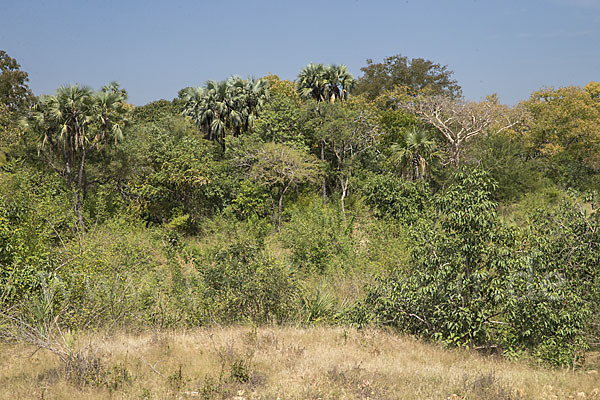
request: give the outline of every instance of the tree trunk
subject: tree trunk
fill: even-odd
[[[322,196],[324,201],[327,197],[326,184],[326,179],[325,174],[322,179]],[[324,150],[325,146],[325,142],[326,141],[322,140],[320,141],[321,161],[324,162],[325,160],[325,154]]]
[[[81,210],[82,205],[81,196],[82,196],[83,184],[84,170],[85,164],[86,152],[85,147],[83,147],[82,156],[80,165],[76,193],[75,210],[78,220],[81,232],[85,233],[85,228]]]
[[[285,193],[289,187],[289,185],[284,188],[281,191],[278,203],[277,228],[279,233],[281,230],[281,220],[282,210],[283,198]]]
[[[341,198],[341,206],[344,218],[345,218],[345,199],[347,195],[347,192],[349,180],[349,176],[346,176],[345,181],[343,177],[344,176],[340,177],[340,182],[342,191]]]
[[[452,155],[453,163],[457,168],[459,165],[459,161],[460,149],[458,144],[456,143],[455,142],[452,146]]]

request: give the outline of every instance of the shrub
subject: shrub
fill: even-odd
[[[207,311],[213,321],[231,322],[247,320],[257,322],[284,322],[294,313],[298,288],[294,271],[281,260],[273,258],[266,252],[263,237],[259,232],[248,229],[250,223],[240,223],[227,233],[228,237],[221,242],[212,243],[201,251],[196,251],[194,261],[205,291],[204,295],[207,302]]]
[[[437,221],[422,220],[412,227],[410,266],[396,270],[371,285],[364,301],[353,314],[355,322],[363,323],[372,320],[451,345],[498,345],[508,353],[515,354],[522,350],[529,350],[542,361],[557,365],[574,365],[580,362],[590,330],[592,310],[598,310],[599,240],[597,236],[598,218],[596,213],[589,216],[568,205],[535,218],[535,231],[521,232],[503,225],[496,215],[496,205],[491,199],[493,184],[484,172],[475,170],[455,172],[453,184],[437,199],[438,215]]]
[[[291,250],[291,261],[294,266],[305,273],[325,273],[329,268],[340,267],[347,267],[353,265],[355,260],[355,250],[354,241],[352,237],[353,219],[346,219],[340,209],[333,206],[316,197],[311,197],[303,200],[294,205],[289,214],[291,220],[282,227],[281,240],[286,247]]]
[[[391,174],[385,175],[373,175],[364,182],[361,189],[368,205],[374,210],[374,214],[380,218],[391,218],[396,219],[404,223],[413,223],[421,216],[426,213],[431,211],[431,198],[430,191],[426,184],[421,181],[413,182],[407,181]]]

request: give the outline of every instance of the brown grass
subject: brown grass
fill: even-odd
[[[53,354],[21,344],[0,344],[0,399],[183,399],[187,398],[224,399],[406,399],[600,399],[600,376],[588,368],[578,372],[544,369],[491,356],[483,356],[469,350],[447,350],[381,330],[363,330],[323,327],[309,329],[288,327],[276,328],[227,327],[178,332],[112,335],[108,338],[92,335],[78,339],[79,347],[85,356],[67,372]]]

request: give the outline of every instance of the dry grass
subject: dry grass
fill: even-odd
[[[103,340],[98,335],[79,339],[80,348],[88,348],[87,358],[71,368],[69,376],[53,354],[22,345],[0,343],[0,399],[163,399],[167,398],[244,399],[567,399],[600,399],[600,376],[588,370],[577,372],[547,370],[462,350],[451,351],[379,330],[356,330],[340,328],[272,328],[229,327],[181,332],[165,332],[136,335],[120,334]]]

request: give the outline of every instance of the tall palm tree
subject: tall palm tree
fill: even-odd
[[[296,89],[301,97],[314,99],[317,103],[326,102],[334,103],[338,100],[344,102],[347,98],[350,91],[354,85],[354,78],[347,70],[346,65],[328,65],[308,63],[300,72],[296,81]],[[319,138],[320,155],[321,161],[325,161],[325,150],[326,142],[324,138]],[[326,177],[322,176],[322,194],[323,198],[327,198]],[[318,104],[315,110],[320,116],[321,112]]]
[[[299,74],[296,83],[296,87],[301,97],[314,99],[318,102],[326,101],[327,97],[328,84],[326,74],[326,67],[322,64],[316,64],[310,63],[302,69]]]
[[[243,132],[252,131],[254,122],[264,105],[270,97],[269,93],[268,82],[264,80],[258,80],[252,79],[244,80],[239,77],[232,77],[227,82],[229,86],[229,102],[232,109],[230,113],[230,122],[236,136]]]
[[[325,67],[325,76],[327,83],[327,89],[326,93],[330,103],[333,103],[337,100],[343,101],[347,100],[349,94],[356,82],[352,74],[350,74],[345,65],[337,65],[333,64]]]
[[[253,128],[253,124],[263,106],[269,97],[268,82],[261,80],[245,80],[235,76],[225,81],[208,81],[206,87],[188,88],[182,90],[180,95],[184,102],[184,109],[183,114],[191,117],[195,124],[204,131],[207,139],[217,141],[225,150],[225,136],[229,132],[236,136],[249,131]]]
[[[310,63],[301,70],[296,81],[296,87],[301,97],[314,99],[318,102],[323,102],[327,101],[333,103],[338,100],[345,101],[349,94],[350,90],[354,87],[355,81],[345,65],[337,65],[333,64],[329,65],[317,64]]]
[[[183,116],[189,116],[196,125],[206,132],[207,138],[213,140],[210,136],[210,125],[211,115],[207,114],[208,108],[206,102],[207,93],[203,87],[199,86],[195,88],[191,87],[184,88],[180,93],[180,96],[184,102]]]
[[[114,143],[116,144],[123,139],[123,129],[126,122],[126,117],[129,110],[125,103],[126,95],[120,91],[103,91],[95,94],[91,111],[93,120],[97,123],[96,135],[93,139],[93,144],[103,144],[107,142],[110,137],[114,138]]]
[[[390,148],[392,152],[391,160],[399,167],[401,175],[405,175],[412,180],[420,180],[425,178],[429,175],[431,162],[440,157],[440,153],[436,149],[436,144],[428,130],[413,128],[405,133],[400,142],[392,144]]]
[[[78,220],[78,227],[83,232],[85,228],[81,211],[86,161],[87,154],[101,144],[107,144],[110,138],[114,137],[115,142],[122,138],[122,128],[125,122],[125,115],[127,110],[124,106],[124,98],[120,93],[108,92],[93,93],[90,88],[77,85],[72,85],[59,88],[55,95],[41,96],[39,103],[35,105],[27,122],[29,128],[40,133],[40,151],[48,149],[46,153],[51,166],[63,175],[68,185],[74,192],[74,207]],[[63,163],[63,168],[57,165],[55,156]]]

